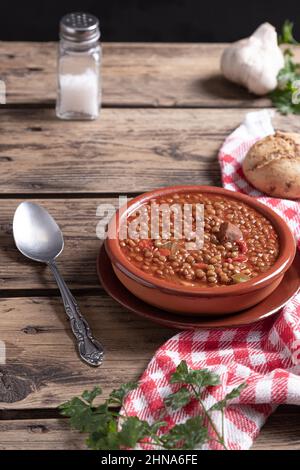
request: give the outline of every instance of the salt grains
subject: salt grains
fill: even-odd
[[[60,77],[60,91],[61,95],[60,104],[60,113],[63,115],[78,113],[78,115],[87,115],[96,117],[98,114],[99,99],[98,94],[98,77],[96,72],[92,69],[88,69],[84,72],[79,74],[62,74]]]

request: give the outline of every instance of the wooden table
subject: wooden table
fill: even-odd
[[[117,203],[118,194],[135,195],[153,188],[173,184],[220,184],[220,173],[216,157],[218,149],[226,136],[239,124],[248,109],[271,105],[266,98],[255,99],[245,91],[225,81],[219,74],[218,66],[223,44],[105,44],[103,70],[103,109],[100,119],[94,122],[66,122],[56,119],[54,110],[56,45],[52,43],[4,43],[0,44],[0,79],[5,80],[7,91],[7,104],[0,107],[0,176],[1,198],[0,221],[1,226],[0,299],[0,339],[6,343],[7,363],[0,366],[0,449],[84,449],[82,436],[70,431],[67,422],[60,417],[56,409],[59,404],[87,388],[100,384],[106,396],[112,389],[123,382],[138,378],[156,349],[175,332],[140,319],[119,306],[103,292],[98,282],[95,263],[99,245],[95,230],[99,219],[96,213],[98,204],[106,202]],[[91,369],[79,361],[57,289],[47,269],[42,266],[25,260],[15,249],[11,229],[12,216],[17,205],[24,199],[36,201],[46,207],[58,221],[65,235],[65,249],[59,261],[62,272],[77,298],[96,335],[103,341],[107,351],[106,361],[100,369]],[[296,407],[280,407],[267,423],[254,445],[255,449],[300,449],[300,413]],[[281,129],[300,131],[300,117],[276,117],[276,123]]]

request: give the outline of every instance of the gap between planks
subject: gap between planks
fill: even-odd
[[[66,449],[86,449],[84,442],[85,436],[70,428],[68,421],[62,417],[58,418],[53,415],[48,418],[42,418],[42,415],[35,414],[35,417],[27,418],[25,414],[19,419],[8,419],[0,420],[0,431],[1,435],[0,444],[0,449],[6,450],[19,449]],[[251,450],[300,450],[299,432],[300,427],[299,415],[295,407],[282,406],[271,416],[263,427],[259,435],[254,442]]]
[[[117,198],[121,195],[125,195],[129,198],[133,198],[143,193],[141,191],[137,192],[131,192],[121,191],[119,192],[111,192],[101,193],[97,192],[89,193],[41,193],[37,192],[31,193],[5,193],[7,194],[0,193],[0,199],[6,200],[15,199],[77,199],[98,199]]]
[[[244,109],[239,105],[229,104],[227,105],[225,104],[221,106],[216,104],[216,105],[211,104],[207,105],[187,105],[181,104],[175,108],[171,105],[165,105],[161,104],[157,105],[137,104],[129,104],[131,103],[121,104],[116,103],[114,104],[102,104],[100,109],[123,109],[127,110],[144,109],[182,109],[186,110],[193,109],[218,109],[222,110],[231,109]],[[41,103],[29,103],[23,103],[1,104],[1,109],[11,110],[30,109],[55,109],[55,105],[47,102]],[[275,109],[270,102],[265,104],[264,108],[271,108]]]

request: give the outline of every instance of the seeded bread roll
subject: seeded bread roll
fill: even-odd
[[[281,198],[288,198],[293,199],[300,198],[300,135],[295,133],[289,133],[277,131],[274,135],[267,136],[254,144],[247,153],[243,163],[243,170],[246,177],[251,184],[258,189],[268,195]]]

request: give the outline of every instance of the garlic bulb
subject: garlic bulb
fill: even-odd
[[[221,71],[226,78],[231,81],[245,86],[249,91],[259,95],[263,95],[275,89],[277,85],[277,74],[284,64],[283,54],[278,46],[276,30],[270,23],[264,23],[255,30],[255,31],[250,37],[240,40],[227,47],[224,51],[221,58]]]

